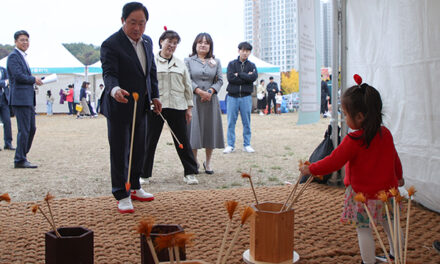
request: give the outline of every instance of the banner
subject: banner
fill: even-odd
[[[319,47],[319,13],[319,0],[298,0],[298,31],[299,63],[300,109],[299,113],[298,124],[309,124],[318,122],[320,118],[320,58],[318,53]]]

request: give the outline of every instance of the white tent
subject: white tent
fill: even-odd
[[[73,56],[62,44],[42,39],[31,39],[30,48],[25,52],[28,54],[27,58],[33,75],[40,76],[45,76],[53,73],[57,74],[58,78],[57,82],[46,84],[40,87],[36,99],[37,103],[36,108],[37,113],[46,113],[46,92],[50,89],[55,99],[53,107],[54,112],[68,112],[67,103],[59,104],[60,97],[59,93],[61,89],[67,88],[67,85],[75,82],[75,73],[84,73],[84,65]],[[0,61],[1,66],[6,67],[7,61],[7,56]]]
[[[363,80],[376,88],[380,91],[384,105],[384,122],[393,134],[396,147],[402,161],[406,189],[413,184],[416,188],[415,200],[435,211],[440,212],[440,107],[438,101],[440,97],[440,90],[438,86],[438,78],[440,66],[440,17],[437,13],[440,9],[440,1],[434,0],[415,1],[401,0],[384,1],[378,0],[365,1],[361,0],[349,0],[347,5],[347,85],[353,85],[354,81],[349,77],[356,73],[362,76]]]

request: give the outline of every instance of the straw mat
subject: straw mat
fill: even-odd
[[[197,234],[193,246],[187,248],[187,259],[201,259],[214,264],[226,225],[227,213],[224,207],[224,201],[234,199],[240,202],[240,209],[254,202],[251,188],[239,189],[182,191],[155,193],[156,199],[152,202],[134,202],[136,213],[121,215],[116,208],[116,203],[113,197],[80,198],[72,199],[56,199],[51,203],[57,226],[81,226],[94,231],[95,263],[140,263],[140,244],[139,236],[133,229],[141,218],[148,216],[154,217],[157,224],[179,224],[188,232]],[[295,210],[295,249],[301,257],[299,263],[361,263],[356,231],[353,226],[341,224],[339,218],[341,213],[344,189],[314,184],[311,184],[297,204]],[[0,263],[45,263],[45,249],[44,234],[51,229],[40,213],[34,215],[29,208],[33,202],[22,202],[6,204],[2,202],[0,206]],[[432,247],[433,240],[440,239],[440,215],[417,206],[412,205],[408,255],[410,260],[416,263],[440,263],[440,255]],[[284,202],[291,187],[281,186],[277,187],[261,187],[256,189],[259,201]],[[247,224],[241,233],[234,249],[227,263],[243,263],[242,254],[249,246],[249,228]],[[379,243],[376,240],[376,254],[382,253]],[[404,202],[402,215],[406,215],[406,202]],[[388,248],[384,232],[381,231],[382,238]],[[236,224],[240,220],[237,212],[235,216]],[[47,211],[46,206],[41,207]]]

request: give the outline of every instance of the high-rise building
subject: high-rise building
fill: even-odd
[[[320,12],[321,36],[322,46],[321,55],[322,67],[331,67],[332,65],[332,11],[332,6],[331,1],[325,1],[321,0],[320,5]]]
[[[280,66],[281,71],[289,71],[293,68],[298,69],[297,32],[297,5],[296,0],[245,0],[244,15],[245,39],[254,46],[253,54],[263,60],[276,65]]]

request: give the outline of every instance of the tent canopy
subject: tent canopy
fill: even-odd
[[[354,81],[351,76],[356,73],[362,76],[363,81],[375,87],[380,91],[383,102],[384,123],[389,128],[393,135],[395,144],[403,165],[403,175],[406,182],[405,188],[414,185],[417,190],[414,199],[434,211],[440,212],[440,134],[438,130],[440,126],[440,109],[437,102],[440,97],[440,91],[437,78],[440,66],[440,17],[437,12],[440,8],[440,1],[431,0],[421,1],[388,1],[374,0],[368,1],[354,0],[347,2],[347,86],[353,85]]]

